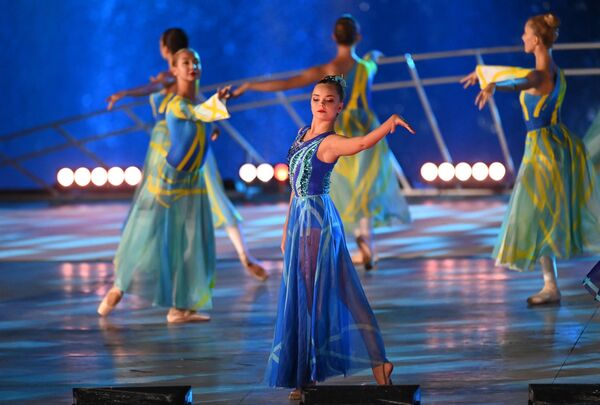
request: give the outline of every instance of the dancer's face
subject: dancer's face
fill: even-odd
[[[531,53],[534,51],[536,46],[540,43],[540,39],[535,33],[533,29],[529,23],[526,23],[524,27],[524,31],[522,36],[522,40],[524,45],[524,51],[527,53]]]
[[[182,51],[178,55],[172,70],[173,75],[179,80],[183,80],[189,82],[197,80],[200,78],[201,68],[200,61],[198,55],[193,52],[186,51]]]
[[[337,92],[335,85],[321,83],[316,85],[313,91],[311,99],[311,110],[314,117],[326,121],[334,121],[339,113],[342,109],[343,105]]]

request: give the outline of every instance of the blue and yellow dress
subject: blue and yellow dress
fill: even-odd
[[[592,124],[586,133],[583,139],[585,145],[588,151],[589,156],[596,169],[596,171],[600,170],[600,112],[598,112]]]
[[[208,148],[203,169],[204,176],[203,180],[207,190],[210,202],[213,221],[213,225],[215,228],[235,226],[243,219],[227,196],[223,184],[212,149]],[[145,160],[143,173],[146,174],[146,167],[153,167],[156,163],[156,159],[160,156],[165,157],[170,144],[165,118],[166,106],[175,93],[167,93],[164,91],[153,93],[150,97],[150,101],[156,122],[152,132],[150,145]]]
[[[387,361],[381,333],[347,249],[342,222],[329,194],[330,177],[335,164],[322,162],[317,156],[317,151],[322,141],[334,132],[325,133],[307,141],[302,141],[309,127],[301,129],[288,154],[290,181],[293,193],[288,214],[283,271],[273,343],[266,374],[266,380],[270,386],[299,388],[312,381],[320,381],[336,375],[346,375],[358,370],[382,365]]]
[[[527,135],[524,155],[493,254],[497,263],[518,270],[533,270],[536,262],[542,256],[565,259],[586,253],[600,250],[600,189],[594,170],[581,140],[571,132],[561,121],[561,109],[566,89],[565,74],[556,66],[554,89],[548,95],[533,95],[524,91],[520,92],[520,101],[527,130]],[[477,72],[482,89],[490,82],[499,83],[525,77],[531,70],[496,66],[478,66]]]
[[[190,101],[175,94],[168,103],[166,109],[166,122],[169,140],[166,154],[158,153],[152,157],[154,163],[146,165],[146,173],[128,219],[114,260],[115,270],[115,286],[119,289],[146,297],[156,305],[186,309],[210,308],[212,303],[212,289],[214,285],[215,255],[214,232],[210,207],[202,170],[208,147],[204,124]]]
[[[402,194],[392,164],[393,155],[385,138],[372,148],[355,155],[340,157],[332,175],[331,197],[338,208],[347,231],[353,231],[361,218],[372,218],[374,226],[388,225],[395,220],[404,223],[410,222],[410,215],[407,202]],[[370,106],[372,81],[377,69],[376,63],[368,57],[357,61],[355,65],[346,78],[349,97],[336,123],[336,133],[349,137],[365,135],[379,126],[380,122]]]

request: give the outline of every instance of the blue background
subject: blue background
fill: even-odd
[[[158,51],[159,36],[167,27],[180,26],[188,32],[192,46],[199,51],[203,64],[202,85],[297,69],[328,61],[336,53],[331,37],[332,23],[341,13],[350,12],[360,21],[364,38],[358,47],[359,55],[376,48],[388,56],[490,46],[519,45],[524,22],[528,16],[552,10],[562,19],[559,42],[581,42],[600,41],[600,2],[594,0],[550,1],[497,0],[491,1],[474,0],[266,1],[199,0],[191,1],[111,1],[1,0],[0,31],[3,48],[0,67],[1,88],[4,94],[0,117],[0,136],[68,117],[105,108],[105,97],[118,90],[145,83],[149,77],[167,68]],[[427,92],[454,161],[502,160],[488,111],[479,113],[473,105],[476,90],[465,91],[458,84],[427,87]],[[415,137],[394,134],[388,141],[412,181],[417,183],[419,166],[426,161],[442,162],[414,88],[374,93],[374,107],[381,119],[397,111],[413,122],[419,134]],[[281,106],[234,114],[231,122],[271,164],[283,161],[297,128]],[[600,108],[600,81],[598,77],[570,77],[563,115],[564,120],[576,133],[583,134]],[[147,135],[140,132],[88,143],[88,148],[110,164],[125,166],[142,163],[148,141]],[[95,166],[91,160],[73,147],[56,153],[29,158],[22,165],[47,181],[51,181],[59,167]],[[496,97],[515,164],[521,159],[525,133],[516,94],[501,94]],[[47,146],[64,142],[51,130],[43,130],[32,136],[0,142],[0,150],[4,157],[18,157]],[[422,78],[466,74],[474,68],[474,57],[416,63]],[[233,178],[247,156],[226,135],[213,145],[224,178]],[[123,126],[128,120],[121,112],[65,126],[77,139]],[[555,61],[563,67],[600,67],[600,51],[555,52]],[[0,190],[37,188],[36,184],[7,165],[0,165]],[[405,65],[387,65],[380,68],[376,82],[410,79]],[[533,66],[533,56],[521,54],[486,57],[487,63]],[[308,102],[298,102],[294,106],[306,121],[310,120]],[[271,94],[253,93],[238,102],[272,98]],[[149,121],[149,106],[141,106],[135,111]]]

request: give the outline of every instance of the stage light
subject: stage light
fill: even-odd
[[[489,167],[489,176],[492,180],[497,181],[501,181],[504,177],[506,173],[506,171],[505,167],[502,163],[498,162],[493,162]]]
[[[257,176],[257,170],[255,166],[254,165],[250,163],[245,163],[247,164],[242,165],[239,170],[239,175],[242,180],[247,183],[249,183],[253,181]]]
[[[108,170],[108,181],[111,185],[115,186],[119,186],[123,183],[125,179],[125,175],[123,169],[122,169],[118,167],[113,167]]]
[[[438,168],[438,175],[440,179],[446,182],[450,181],[454,178],[455,172],[454,166],[450,163],[449,162],[445,162],[441,164],[440,164]]]
[[[478,162],[473,165],[472,170],[472,175],[474,179],[478,181],[482,181],[486,179],[488,175],[488,168],[486,164],[482,162]]]
[[[139,184],[142,179],[142,174],[139,168],[138,168],[134,166],[129,166],[124,172],[124,176],[125,182],[129,185],[134,186],[138,184]]]
[[[274,177],[279,181],[284,182],[288,180],[289,175],[288,170],[289,170],[287,165],[282,163],[281,163],[274,165]]]
[[[67,187],[71,186],[74,182],[74,173],[71,169],[67,168],[61,168],[58,172],[56,178],[57,178],[57,182],[63,187]]]
[[[274,173],[274,169],[273,168],[270,164],[266,163],[262,163],[257,167],[256,171],[256,175],[261,182],[266,182],[270,181],[273,177]]]
[[[472,171],[471,167],[468,163],[464,162],[461,162],[456,165],[455,170],[455,175],[458,180],[463,181],[463,182],[468,180],[471,176],[472,175]]]
[[[91,181],[94,185],[99,186],[101,186],[105,185],[108,180],[108,175],[107,170],[101,167],[96,167],[98,168],[94,168],[91,172]]]
[[[90,169],[85,168],[81,167],[83,168],[78,168],[74,173],[74,180],[77,185],[81,187],[85,187],[86,186],[90,183],[91,179],[91,174],[89,170]]]
[[[428,162],[424,164],[423,164],[420,171],[421,177],[426,181],[431,182],[435,180],[437,178],[438,174],[438,167],[434,163]]]

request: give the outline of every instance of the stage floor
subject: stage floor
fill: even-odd
[[[124,385],[192,385],[195,404],[286,404],[288,391],[265,388],[261,382],[270,348],[282,262],[278,249],[285,212],[285,204],[243,206],[244,228],[252,253],[265,260],[272,277],[263,284],[246,276],[222,230],[216,234],[219,255],[212,321],[204,324],[166,325],[164,309],[154,307],[128,294],[108,320],[99,319],[94,310],[112,282],[112,259],[128,204],[119,202],[55,206],[28,204],[0,206],[0,353],[0,403],[71,404],[72,387]],[[395,363],[394,380],[395,384],[421,384],[423,404],[525,404],[529,383],[598,383],[600,376],[600,317],[598,307],[581,285],[581,280],[597,260],[588,258],[559,262],[560,284],[564,295],[562,306],[529,309],[524,299],[542,285],[539,272],[521,274],[496,267],[488,257],[507,202],[504,198],[430,199],[410,205],[414,220],[412,225],[377,230],[378,268],[368,274],[359,268],[360,276],[382,330],[389,359]],[[369,370],[353,377],[332,379],[331,384],[373,384]]]

